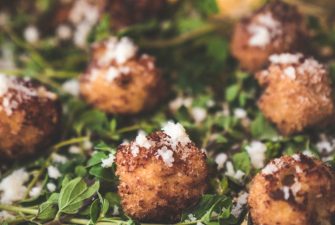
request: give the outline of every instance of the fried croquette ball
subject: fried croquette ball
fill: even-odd
[[[60,105],[57,99],[57,95],[49,91],[42,85],[27,78],[9,77],[0,73],[0,159],[19,159],[37,152],[40,148],[45,147],[54,139],[55,132],[58,130],[61,113]]]
[[[329,167],[318,160],[310,158],[302,154],[297,154],[292,156],[284,156],[272,161],[255,177],[251,183],[248,201],[251,217],[255,225],[260,225],[264,224],[271,225],[329,225],[334,224],[335,208],[335,172]]]
[[[198,149],[191,141],[181,125],[169,122],[163,127],[162,131],[158,131],[146,136],[142,133],[137,136],[136,140],[128,144],[123,144],[119,146],[116,156],[116,173],[119,177],[120,182],[118,188],[118,192],[121,197],[121,201],[124,212],[131,217],[144,222],[174,222],[180,219],[181,211],[193,205],[200,199],[206,188],[206,181],[208,173],[205,154]]]
[[[115,114],[134,114],[152,109],[164,95],[164,83],[159,72],[155,67],[155,59],[145,54],[141,55],[137,54],[137,48],[131,40],[125,37],[119,40],[114,37],[100,43],[95,44],[92,49],[92,58],[89,66],[85,74],[83,74],[80,80],[80,90],[83,97],[87,102],[108,113]]]
[[[281,132],[286,135],[302,131],[306,128],[321,126],[331,118],[334,112],[334,105],[332,96],[331,81],[325,67],[312,58],[305,58],[303,55],[299,54],[288,54],[272,55],[270,58],[271,64],[267,70],[263,70],[255,75],[261,85],[265,86],[265,90],[257,104],[265,116],[276,125]]]
[[[109,1],[106,7],[106,12],[110,15],[111,19],[111,26],[115,28],[120,28],[137,23],[143,22],[148,19],[153,19],[158,17],[164,10],[167,6],[167,0],[153,0],[155,1],[149,0],[112,0],[114,1]]]
[[[231,47],[232,55],[238,59],[242,68],[250,72],[255,72],[257,71],[267,64],[269,56],[273,54],[291,51],[298,51],[306,36],[302,17],[298,12],[295,6],[289,5],[281,1],[271,1],[252,15],[249,17],[242,19],[235,27],[232,38]]]

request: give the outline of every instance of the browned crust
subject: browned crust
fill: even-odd
[[[248,200],[251,215],[255,225],[266,224],[291,225],[313,225],[317,224],[326,225],[331,225],[331,219],[335,213],[335,174],[332,169],[318,160],[310,158],[302,154],[299,155],[300,160],[298,161],[289,156],[282,156],[279,160],[282,164],[279,170],[271,174],[267,174],[259,173],[253,180],[250,187],[250,192]],[[289,192],[289,199],[284,199],[283,186],[291,187],[293,180],[297,180],[301,185],[300,190],[294,195],[291,189]],[[296,169],[298,167],[303,171],[299,174]]]
[[[147,137],[153,144],[149,149],[141,148],[137,157],[133,156],[130,151],[130,146],[133,142],[119,146],[116,156],[117,171],[116,172],[120,179],[120,183],[118,187],[118,191],[121,197],[122,207],[126,214],[141,221],[154,222],[174,222],[178,220],[182,210],[195,204],[204,192],[206,188],[206,184],[208,173],[206,162],[206,157],[192,142],[183,147],[179,145],[175,151],[173,156],[175,161],[171,167],[167,166],[160,157],[155,156],[157,152],[163,145],[172,150],[171,146],[165,144],[164,140],[168,136],[164,133],[159,131],[152,134]]]

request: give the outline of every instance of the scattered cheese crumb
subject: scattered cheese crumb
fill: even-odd
[[[270,62],[276,64],[295,64],[299,63],[299,61],[302,57],[303,55],[299,53],[295,54],[285,53],[281,53],[283,54],[274,54],[269,57]]]
[[[203,108],[199,107],[195,107],[191,109],[191,113],[192,117],[196,123],[200,123],[204,121],[205,120],[207,116],[207,111]]]
[[[2,74],[0,74],[0,97],[6,94],[9,88],[9,82],[6,75]]]
[[[134,157],[138,157],[137,156],[140,150],[139,148],[142,147],[148,149],[151,147],[151,143],[146,137],[146,135],[144,131],[139,131],[137,136],[132,146],[131,147],[131,152]]]
[[[49,177],[55,179],[59,179],[57,178],[61,177],[61,174],[57,168],[53,166],[50,166],[47,168]]]
[[[260,47],[264,47],[271,43],[272,38],[273,39],[282,32],[280,28],[281,24],[276,20],[273,17],[271,12],[268,12],[257,16],[255,21],[248,26],[248,32],[252,35],[250,36],[248,44],[251,46]]]
[[[80,88],[79,83],[77,79],[73,79],[69,80],[63,83],[62,88],[62,90],[69,94],[73,96],[78,97],[80,92]]]
[[[102,167],[104,168],[108,168],[112,167],[112,166],[114,162],[115,158],[114,154],[109,154],[108,158],[100,160],[102,161]]]
[[[293,80],[296,79],[296,72],[294,67],[292,66],[288,66],[290,67],[286,67],[283,72],[287,77]]]
[[[233,207],[231,211],[231,213],[234,217],[238,218],[242,212],[244,206],[247,204],[248,194],[247,192],[241,192],[235,201],[236,201],[236,203]]]
[[[235,110],[234,108],[234,117],[238,118],[239,119],[243,119],[247,118],[247,113],[244,109],[240,108],[236,108]]]
[[[38,185],[34,187],[30,190],[29,195],[31,198],[35,198],[39,196],[40,195],[42,190],[42,186],[40,185]]]
[[[72,31],[70,27],[68,25],[62,24],[57,27],[56,32],[57,37],[61,40],[66,40],[70,39],[72,35]]]
[[[184,146],[191,142],[188,135],[187,134],[185,129],[180,123],[176,123],[169,121],[164,125],[162,129],[166,135],[167,134],[170,138],[170,142],[174,150],[175,149],[179,143],[183,146]]]
[[[244,171],[238,170],[235,172],[232,162],[228,161],[226,164],[226,170],[225,175],[226,175],[232,178],[241,183],[243,182],[243,178],[245,175]]]
[[[188,108],[191,107],[192,103],[193,103],[193,99],[190,97],[185,97],[187,98],[179,96],[169,103],[169,108],[172,112],[176,112],[179,109],[184,106],[184,107]]]
[[[115,216],[116,216],[120,215],[119,208],[116,204],[115,206],[114,204],[113,209],[112,215]]]
[[[48,191],[53,192],[56,190],[56,185],[53,183],[47,183],[47,186],[46,184]]]
[[[56,163],[60,163],[63,164],[67,162],[69,160],[64,156],[60,155],[56,153],[53,153],[51,157],[52,157],[52,161]]]
[[[69,152],[72,154],[79,154],[81,152],[81,148],[75,145],[71,145],[69,148]]]
[[[24,37],[27,42],[32,43],[32,44],[37,42],[39,39],[39,32],[37,28],[35,26],[31,25],[27,27],[24,31]]]
[[[225,153],[219,153],[215,158],[215,162],[217,165],[217,169],[219,170],[225,167],[224,166],[224,165],[228,157],[227,156]]]
[[[114,67],[111,67],[107,70],[106,75],[106,80],[109,82],[111,82],[119,76],[120,74],[119,70]]]
[[[1,212],[0,210],[0,222],[5,222],[7,220],[15,219],[15,216],[11,214],[7,211],[2,210]]]
[[[267,149],[266,145],[259,141],[252,141],[250,145],[246,147],[246,151],[247,151],[251,160],[251,162],[254,168],[258,169],[264,167],[265,153]]]
[[[173,165],[174,159],[173,155],[173,151],[168,149],[166,146],[163,146],[162,148],[157,151],[157,156],[160,156],[165,164],[170,167]]]
[[[23,185],[28,181],[29,177],[29,174],[23,169],[19,169],[14,171],[8,176],[3,179],[0,184],[0,190],[1,194],[0,197],[0,202],[4,204],[12,204],[12,203],[23,199],[27,190],[27,187]]]
[[[284,194],[284,199],[287,200],[289,199],[290,195],[290,188],[286,186],[285,185],[282,189],[282,190]]]

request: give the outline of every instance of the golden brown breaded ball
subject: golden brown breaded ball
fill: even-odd
[[[92,59],[86,73],[81,76],[80,83],[80,90],[83,97],[88,103],[108,113],[115,114],[135,114],[152,109],[164,95],[164,83],[160,74],[156,68],[154,58],[145,54],[141,55],[137,53],[137,48],[131,40],[125,37],[118,40],[114,37],[100,43],[95,44],[92,49]]]
[[[232,37],[231,46],[232,55],[237,58],[242,68],[250,72],[255,72],[257,71],[267,64],[269,56],[276,53],[291,52],[298,51],[306,38],[306,34],[302,17],[298,12],[295,6],[289,5],[281,1],[270,1],[270,2],[258,10],[250,16],[241,20],[235,27]]]
[[[54,136],[59,127],[61,112],[60,104],[57,99],[57,95],[49,91],[42,85],[27,78],[8,77],[8,76],[0,74],[0,159],[16,159],[36,153],[40,148],[45,147],[52,142],[55,138]]]
[[[248,202],[252,219],[255,225],[330,225],[334,224],[335,208],[335,171],[320,161],[315,159],[310,158],[302,154],[297,154],[292,156],[284,156],[270,162],[253,180],[250,187]]]
[[[259,83],[265,87],[265,90],[258,102],[259,107],[265,116],[277,126],[281,133],[287,135],[298,132],[311,127],[321,126],[333,116],[334,112],[334,105],[332,96],[331,81],[325,67],[312,58],[306,58],[300,54],[284,54],[270,56],[271,64],[267,70],[264,70],[256,74]]]
[[[128,144],[123,144],[119,146],[116,156],[116,173],[119,177],[120,182],[118,188],[118,192],[121,197],[121,202],[124,212],[131,217],[144,222],[161,222],[168,223],[178,221],[183,210],[196,204],[206,189],[206,181],[208,173],[205,154],[198,149],[191,141],[181,125],[169,122],[163,128],[163,130],[155,132],[148,136],[141,133],[137,136],[136,140]]]

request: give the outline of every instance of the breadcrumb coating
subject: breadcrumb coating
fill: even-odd
[[[268,69],[257,73],[256,77],[261,85],[265,87],[265,90],[258,102],[258,106],[266,117],[275,124],[284,135],[288,135],[299,132],[307,128],[321,126],[333,116],[334,110],[334,105],[332,96],[331,81],[325,67],[312,58],[306,58],[299,54],[283,54],[279,55],[273,55],[269,58],[272,62]]]
[[[306,34],[305,27],[302,17],[294,6],[289,5],[281,1],[271,1],[255,12],[250,16],[241,20],[235,27],[232,38],[231,47],[232,55],[239,61],[242,68],[250,72],[255,72],[264,67],[268,62],[268,58],[271,54],[300,50],[307,36]]]
[[[61,109],[60,104],[55,94],[47,91],[45,87],[38,83],[27,79],[12,77],[7,77],[4,75],[0,75],[4,79],[1,79],[1,84],[3,92],[0,95],[0,159],[18,159],[35,153],[40,149],[51,143],[55,138],[56,131],[59,129],[59,124],[61,117]]]
[[[123,209],[126,214],[141,221],[152,222],[175,222],[179,219],[182,210],[195,204],[204,192],[206,188],[207,171],[206,158],[205,154],[198,149],[192,142],[183,145],[179,142],[175,147],[172,143],[172,139],[165,133],[160,130],[146,137],[147,141],[151,145],[144,147],[139,147],[137,154],[134,154],[134,146],[136,149],[136,144],[134,141],[130,143],[119,146],[116,157],[117,170],[116,173],[120,179],[118,190],[120,196]],[[166,152],[173,153],[167,156]]]
[[[330,225],[334,223],[335,209],[335,171],[320,161],[315,159],[310,158],[302,154],[297,154],[292,156],[283,156],[272,161],[254,178],[251,184],[248,202],[252,219],[255,225],[267,224],[286,225]]]

